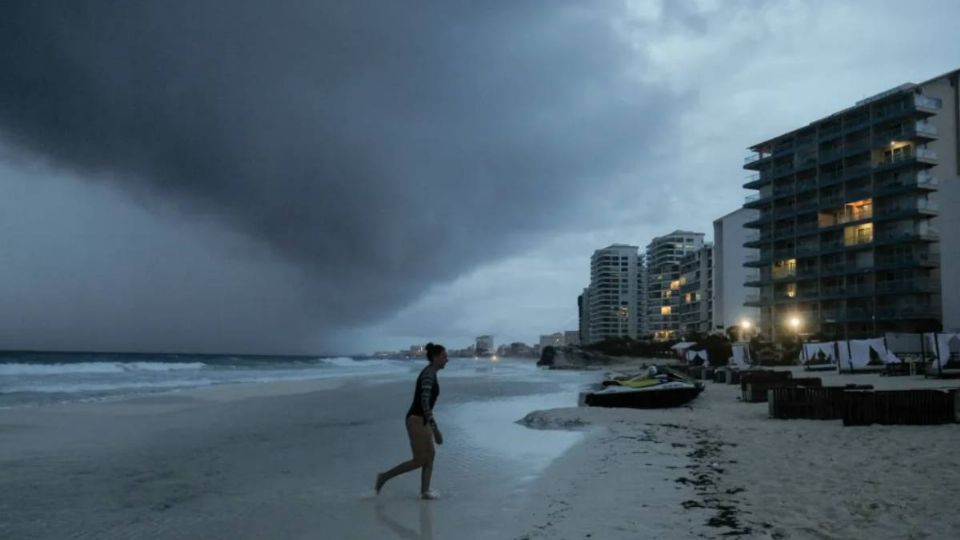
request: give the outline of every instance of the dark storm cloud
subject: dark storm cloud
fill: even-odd
[[[304,292],[312,317],[354,325],[384,317],[419,296],[430,285],[453,278],[494,256],[524,247],[523,238],[563,226],[602,195],[609,178],[631,171],[644,157],[648,134],[662,133],[675,98],[641,84],[644,62],[616,29],[626,10],[620,2],[516,2],[497,2],[126,2],[3,2],[0,21],[0,141],[91,179],[109,179],[144,201],[174,201],[182,211],[211,216],[268,247],[276,257],[300,267],[309,277]]]

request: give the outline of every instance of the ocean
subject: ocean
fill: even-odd
[[[0,353],[0,407],[5,407],[106,399],[227,384],[271,382],[289,380],[308,380],[360,376],[386,380],[407,375],[426,366],[425,360],[389,359],[356,359],[349,357],[296,357],[90,353],[23,353]],[[523,359],[506,359],[495,364],[487,359],[455,359],[449,362],[444,376],[484,373],[492,374],[495,365],[499,375],[512,372],[535,376],[537,371],[532,361]]]

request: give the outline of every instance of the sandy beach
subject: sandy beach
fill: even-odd
[[[949,503],[960,480],[960,425],[843,427],[839,421],[768,420],[766,404],[740,403],[737,386],[713,384],[688,407],[662,411],[575,408],[576,390],[601,374],[542,372],[524,380],[482,374],[446,378],[437,415],[448,442],[439,449],[434,484],[444,497],[431,503],[418,501],[416,474],[398,478],[377,498],[372,492],[373,475],[409,455],[402,423],[411,383],[402,377],[374,383],[350,379],[236,385],[128,399],[0,410],[0,538],[514,538],[938,538],[951,538],[960,524]],[[873,384],[879,388],[958,385],[950,381],[827,374],[833,382]]]
[[[524,422],[543,427],[592,429],[595,435],[556,463],[544,480],[558,495],[531,507],[530,538],[631,538],[630,531],[640,532],[643,538],[677,538],[716,537],[822,539],[886,538],[892,539],[953,538],[960,529],[960,517],[948,508],[960,482],[960,425],[843,427],[841,421],[769,420],[767,404],[739,402],[739,385],[709,384],[706,391],[686,408],[662,410],[572,408],[534,412]],[[872,375],[817,374],[828,384],[872,384],[878,389],[959,387],[960,381]],[[672,503],[652,506],[649,496],[652,492]]]

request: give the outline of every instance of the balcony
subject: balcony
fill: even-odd
[[[777,230],[773,233],[772,237],[773,241],[778,241],[791,239],[795,238],[796,234],[795,230],[792,228],[784,230]]]
[[[758,172],[749,175],[744,178],[746,182],[742,185],[746,189],[758,189],[762,186],[770,182],[772,179],[768,174],[762,174]]]
[[[917,163],[937,164],[938,156],[934,150],[926,148],[915,148],[894,159],[886,159],[875,164],[873,168],[874,171],[882,171]]]
[[[938,319],[940,316],[940,311],[928,306],[908,306],[904,307],[884,307],[878,308],[876,318],[881,320],[914,319]]]
[[[825,287],[821,289],[820,297],[825,299],[829,298],[833,299],[840,298],[871,296],[875,293],[875,288],[869,284],[856,285]]]
[[[904,268],[929,267],[936,267],[939,263],[939,259],[934,253],[916,253],[918,254],[899,256],[878,256],[875,262],[875,269],[880,270],[884,270]]]
[[[907,138],[934,140],[938,138],[938,131],[935,125],[925,122],[917,122],[912,125],[907,127],[904,131],[904,137]]]
[[[871,120],[867,114],[863,114],[855,118],[845,118],[843,121],[843,131],[845,134],[862,129],[870,124]]]
[[[797,194],[803,193],[812,190],[816,190],[818,187],[816,180],[799,181],[797,184],[796,189]]]
[[[749,151],[744,157],[743,162],[745,168],[749,168],[754,166],[763,161],[768,159],[772,157],[771,153],[763,151]]]
[[[770,239],[763,239],[759,231],[753,230],[752,232],[746,235],[745,240],[743,247],[750,248],[759,248]]]
[[[875,237],[875,244],[891,244],[915,241],[937,241],[939,238],[939,232],[933,229],[929,229],[925,231],[891,231],[878,233]]]
[[[873,319],[873,315],[871,311],[865,308],[849,308],[845,310],[843,309],[825,310],[821,311],[821,320],[828,322],[845,322],[868,321]]]
[[[749,254],[746,256],[744,266],[751,267],[761,267],[769,264],[773,261],[771,254],[767,254],[763,255],[754,253],[755,254]]]
[[[942,102],[939,98],[935,98],[919,94],[914,94],[913,104],[916,108],[928,110],[934,112],[940,111],[942,108]]]
[[[928,279],[915,279],[911,280],[878,282],[876,288],[878,293],[883,294],[922,293],[933,292],[936,288],[935,283]]]
[[[889,182],[882,185],[878,185],[874,190],[875,196],[883,196],[911,191],[921,189],[930,191],[939,189],[940,183],[939,179],[933,176],[926,170],[917,172],[915,176],[898,181]]]
[[[744,228],[759,228],[761,225],[772,222],[774,218],[772,212],[769,212],[764,215],[761,215],[758,219],[744,223]]]
[[[934,216],[938,214],[939,210],[939,206],[934,202],[924,199],[917,199],[914,204],[904,204],[896,207],[884,208],[878,208],[876,214],[876,221],[885,221],[901,219],[913,216],[923,215],[926,216]]]
[[[881,110],[876,112],[873,118],[874,121],[881,121],[907,114],[914,111],[927,112],[933,114],[941,110],[942,104],[940,99],[918,94],[914,94],[909,102],[904,102],[889,105]]]
[[[837,124],[827,126],[821,125],[818,132],[818,136],[821,140],[825,140],[833,138],[840,135],[841,131],[841,126]]]
[[[795,171],[793,164],[789,164],[773,168],[772,173],[772,177],[775,178],[785,176],[790,174]]]

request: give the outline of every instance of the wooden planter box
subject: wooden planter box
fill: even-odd
[[[742,400],[746,402],[756,403],[757,402],[768,402],[768,392],[774,389],[785,388],[818,388],[822,386],[822,382],[820,378],[790,378],[792,379],[769,381],[753,381],[746,383],[746,389],[742,391]]]
[[[792,378],[792,373],[788,371],[760,370],[741,371],[739,377],[739,381],[742,391],[745,391],[748,383],[757,383],[769,381],[780,381],[787,380]]]
[[[848,385],[837,387],[781,387],[768,390],[768,409],[770,418],[785,419],[808,419],[829,420],[842,419],[846,397],[850,392],[872,390],[872,385]]]
[[[953,390],[924,389],[915,390],[861,392],[851,392],[845,401],[842,419],[844,426],[860,426],[873,424],[896,425],[931,425],[953,423],[957,421],[957,392]]]

